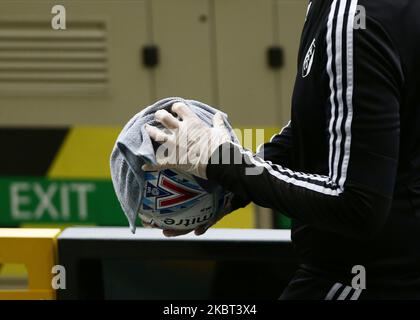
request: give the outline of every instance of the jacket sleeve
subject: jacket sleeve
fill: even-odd
[[[258,147],[256,155],[264,160],[268,161],[285,166],[290,165],[291,161],[292,139],[292,132],[291,121],[277,134],[272,137],[269,142],[265,143]],[[233,211],[244,207],[248,205],[251,201],[248,196],[244,196],[244,194],[234,194],[231,203],[231,210]]]
[[[270,141],[260,146],[257,150],[256,155],[264,160],[268,161],[288,167],[291,163],[291,157],[293,144],[292,135],[292,124],[290,120],[289,123],[282,129],[280,133],[273,136]]]
[[[361,239],[374,235],[383,226],[389,212],[396,177],[399,148],[399,94],[404,81],[399,55],[390,38],[378,22],[368,18],[369,28],[356,30],[352,27],[356,8],[352,7],[345,14],[348,19],[341,19],[348,22],[342,29],[348,40],[336,46],[342,46],[328,52],[328,59],[341,64],[343,74],[330,74],[330,80],[336,84],[330,88],[331,99],[326,102],[331,111],[326,127],[329,143],[328,175],[318,175],[307,172],[296,172],[283,165],[277,165],[250,152],[237,145],[230,143],[221,145],[213,154],[207,169],[208,178],[216,181],[239,196],[250,199],[260,206],[273,208],[314,227],[349,237]],[[337,34],[340,24],[329,20],[326,40],[328,46],[328,35]],[[338,17],[329,17],[334,20]]]

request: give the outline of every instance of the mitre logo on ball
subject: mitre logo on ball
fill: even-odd
[[[168,169],[160,171],[145,172],[145,182],[143,192],[143,196],[139,211],[140,218],[149,223],[153,222],[157,226],[165,229],[190,230],[207,223],[211,220],[224,205],[228,194],[220,190],[209,193],[197,183],[196,179],[190,174],[176,170]]]

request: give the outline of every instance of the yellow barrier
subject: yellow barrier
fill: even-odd
[[[52,267],[56,264],[57,258],[56,252],[57,248],[56,239],[60,232],[60,229],[8,229],[4,228],[0,230],[0,263],[17,263],[25,265],[28,273],[28,290],[0,290],[0,299],[56,299],[56,294],[51,285],[52,275]]]

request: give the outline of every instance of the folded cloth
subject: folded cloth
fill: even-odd
[[[150,106],[144,109],[133,117],[124,127],[118,137],[111,154],[110,163],[111,175],[116,195],[127,218],[132,232],[135,233],[136,227],[136,221],[140,206],[142,202],[144,183],[145,180],[142,168],[143,164],[147,163],[156,164],[155,152],[157,145],[150,137],[145,129],[145,124],[161,126],[154,119],[154,113],[162,108],[170,112],[171,106],[177,102],[181,102],[185,104],[201,119],[211,127],[214,114],[220,111],[201,102],[175,97],[161,100]],[[227,120],[227,116],[224,113],[225,124],[231,136],[233,142],[238,143],[237,139],[230,124]],[[214,188],[210,183],[199,178],[195,177],[198,183],[209,192]]]

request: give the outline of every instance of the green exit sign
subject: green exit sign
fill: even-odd
[[[24,223],[85,223],[101,225],[127,225],[127,222],[116,197],[110,180],[77,180],[37,178],[30,177],[26,178],[0,178],[0,225],[14,225]]]

